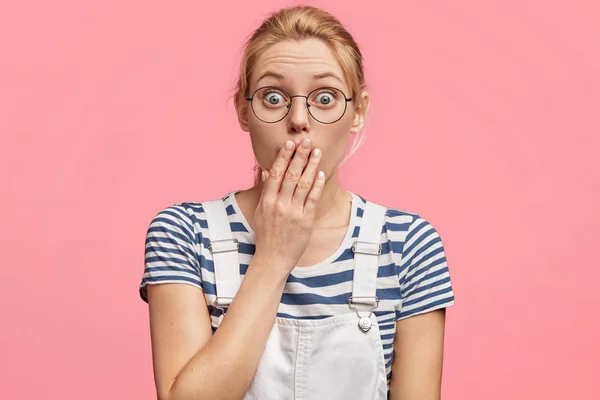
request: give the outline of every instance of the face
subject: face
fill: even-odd
[[[288,114],[277,123],[268,123],[261,120],[253,112],[249,100],[236,98],[236,107],[241,128],[250,134],[254,154],[261,168],[265,170],[269,170],[282,146],[288,139],[298,144],[305,138],[309,138],[314,146],[323,151],[320,166],[329,177],[344,156],[351,134],[359,132],[363,125],[366,112],[358,108],[355,99],[347,103],[347,108],[341,119],[331,124],[325,124],[316,120],[308,113],[305,97],[294,97]],[[352,97],[350,86],[346,80],[341,67],[334,55],[325,44],[316,39],[308,39],[301,41],[288,41],[275,44],[262,53],[256,63],[249,82],[249,96],[263,86],[277,86],[291,95],[307,95],[313,90],[324,87],[331,87],[341,90],[348,98]],[[329,95],[317,91],[311,101],[326,103],[332,100]],[[275,103],[281,102],[284,98],[279,95],[267,94],[267,99]],[[361,93],[368,105],[368,93]],[[311,106],[316,116],[318,107]],[[335,101],[345,102],[343,97]]]

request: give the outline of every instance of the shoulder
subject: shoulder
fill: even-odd
[[[359,210],[364,207],[367,201],[386,208],[386,212],[383,229],[383,233],[387,235],[387,239],[391,242],[393,252],[399,255],[414,246],[422,246],[426,243],[436,242],[441,240],[438,232],[431,222],[420,214],[414,211],[386,205],[366,199],[358,195],[361,201],[359,204]]]
[[[405,209],[398,208],[383,204],[379,202],[367,199],[357,194],[358,199],[359,197],[358,212],[359,216],[361,216],[363,210],[368,202],[386,209],[384,224],[386,224],[384,228],[387,232],[392,234],[397,233],[402,233],[406,234],[410,229],[415,221],[422,219],[419,214]]]
[[[202,200],[185,201],[177,203],[164,207],[154,214],[149,227],[149,232],[156,229],[172,228],[200,240],[204,232],[208,227],[207,222],[207,218],[204,205],[210,202],[221,202],[226,209],[227,215],[233,213],[230,197],[233,192],[229,192],[221,197]]]
[[[181,202],[163,208],[156,212],[151,221],[151,226],[154,225],[168,224],[173,225],[187,225],[191,226],[198,222],[198,220],[204,218],[203,212],[202,203],[198,202]]]
[[[210,202],[215,202],[219,201],[223,203],[226,208],[230,207],[230,197],[233,192],[229,192],[223,197],[207,199],[200,201],[196,200],[192,201],[186,201],[173,204],[160,209],[154,216],[153,221],[163,219],[168,219],[174,222],[193,224],[199,224],[201,228],[205,226],[206,216],[203,204]]]

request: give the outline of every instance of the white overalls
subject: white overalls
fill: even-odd
[[[245,400],[379,400],[387,398],[387,382],[382,343],[377,321],[372,312],[380,303],[376,295],[376,281],[378,269],[378,258],[381,252],[381,236],[386,210],[383,206],[366,201],[358,239],[352,247],[355,263],[352,295],[349,299],[349,312],[321,319],[294,319],[277,317]],[[241,283],[238,255],[238,242],[233,237],[223,200],[219,199],[202,203],[206,215],[210,238],[209,249],[213,257],[217,297],[214,306],[221,308],[230,305]]]

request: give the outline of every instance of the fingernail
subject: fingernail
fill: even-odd
[[[318,148],[313,151],[313,156],[314,158],[318,158],[321,154],[320,148],[319,150]]]
[[[305,138],[302,142],[302,147],[306,149],[307,148],[309,148],[310,144],[310,140],[307,138]]]
[[[323,179],[325,174],[324,173],[323,171],[319,171],[318,176],[317,175],[318,179],[322,180]]]
[[[287,140],[289,141],[286,141],[285,145],[285,149],[288,151],[292,150],[294,144],[292,143],[294,142]]]
[[[265,171],[262,171],[261,174],[261,178],[262,182],[265,182]]]

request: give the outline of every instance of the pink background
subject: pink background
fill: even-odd
[[[596,399],[600,352],[597,298],[600,281],[598,249],[600,166],[596,154],[600,145],[600,39],[598,1],[372,1],[312,1],[337,15],[361,44],[373,102],[365,145],[342,169],[343,186],[384,205],[420,213],[441,232],[447,251],[458,304],[448,314],[443,394],[448,400],[565,399]],[[17,1],[4,4],[0,13],[0,175],[2,188],[0,298],[0,397],[7,399],[147,399],[154,398],[147,307],[137,295],[143,268],[144,236],[151,218],[162,208],[181,201],[211,199],[251,184],[253,159],[248,136],[238,128],[231,97],[243,40],[269,12],[292,3],[279,1],[225,2],[110,1]]]

